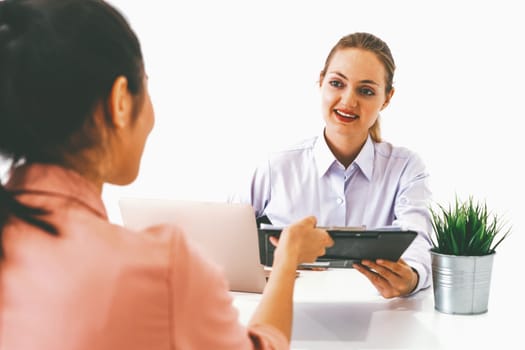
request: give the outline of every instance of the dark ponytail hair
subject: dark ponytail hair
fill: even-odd
[[[92,116],[97,103],[103,102],[108,122],[107,100],[115,79],[121,75],[127,78],[129,91],[138,98],[142,96],[144,71],[143,60],[139,41],[124,17],[112,6],[101,0],[0,0],[0,155],[14,163],[23,162],[34,162],[64,164],[67,155],[74,155],[85,149],[99,145],[100,141]],[[15,216],[53,233],[54,228],[37,217],[45,211],[24,206],[16,200],[16,193],[10,193],[0,182],[0,234],[9,217]],[[2,255],[2,248],[0,239],[0,258]]]
[[[15,197],[16,193],[8,192],[0,183],[0,223],[5,224],[10,215],[15,216],[33,225],[40,227],[51,234],[56,235],[57,231],[55,227],[47,222],[38,217],[47,213],[42,209],[26,206],[18,202]],[[0,239],[0,259],[3,257],[3,245]],[[1,229],[0,231],[0,238],[1,240]]]

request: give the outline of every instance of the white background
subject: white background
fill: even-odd
[[[212,200],[223,200],[231,190],[268,152],[317,134],[322,126],[317,80],[328,52],[341,36],[357,31],[368,31],[384,39],[392,50],[397,66],[394,82],[396,92],[390,105],[382,114],[383,137],[389,142],[415,150],[423,157],[431,174],[434,199],[446,205],[456,194],[464,198],[469,195],[486,201],[489,207],[507,219],[512,228],[512,235],[500,246],[495,263],[495,278],[507,274],[502,290],[516,290],[514,283],[522,283],[521,253],[525,244],[522,200],[525,195],[523,183],[523,96],[525,91],[524,14],[519,1],[311,1],[303,0],[229,1],[209,1],[112,0],[128,19],[142,43],[157,122],[145,150],[140,175],[133,184],[123,187],[105,186],[103,195],[111,221],[120,222],[117,200],[123,196],[138,196]],[[514,270],[517,279],[509,278]]]
[[[522,130],[525,74],[524,14],[519,1],[308,1],[304,0],[228,1],[148,1],[112,0],[123,11],[142,42],[152,97],[156,112],[156,124],[147,144],[139,177],[132,185],[120,188],[105,186],[104,198],[111,219],[118,223],[120,219],[117,202],[121,196],[140,196],[188,199],[223,200],[234,186],[270,151],[314,135],[322,128],[318,76],[328,52],[341,36],[357,31],[367,31],[376,34],[389,44],[397,64],[394,82],[396,92],[390,105],[382,114],[383,137],[389,142],[414,149],[424,158],[432,177],[431,183],[435,201],[446,205],[457,193],[462,199],[470,195],[487,202],[489,208],[506,219],[512,227],[512,234],[498,249],[493,272],[493,293],[518,294],[517,284],[523,284],[521,258],[525,243],[522,200],[525,196],[524,186],[523,153],[525,143]]]
[[[132,185],[118,188],[107,186],[104,195],[112,217],[118,221],[118,210],[114,212],[114,200],[123,195],[140,195],[199,199],[222,200],[241,177],[248,175],[254,164],[262,160],[268,152],[317,134],[322,126],[318,86],[318,76],[329,50],[341,36],[356,31],[368,31],[384,39],[392,50],[397,66],[394,82],[396,92],[391,104],[382,114],[383,136],[387,141],[414,149],[424,158],[432,176],[432,186],[436,201],[447,203],[456,194],[486,199],[490,208],[510,218],[518,229],[523,191],[522,151],[525,143],[522,136],[525,66],[523,10],[514,1],[304,1],[169,1],[151,0],[147,2],[113,0],[113,4],[123,11],[142,42],[152,98],[156,113],[156,124],[147,144],[139,177]]]

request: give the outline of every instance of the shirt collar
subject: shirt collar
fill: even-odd
[[[314,159],[318,174],[319,178],[323,177],[328,171],[334,163],[338,162],[329,148],[326,142],[324,135],[324,129],[318,136],[314,145],[314,150],[313,148],[314,155]]]
[[[324,128],[323,132],[318,136],[314,145],[314,159],[319,177],[323,177],[335,163],[339,163],[328,146],[324,134]],[[374,158],[374,143],[369,134],[367,139],[361,150],[352,164],[355,164],[367,178],[369,181],[372,177]]]
[[[56,165],[42,164],[25,164],[12,169],[6,188],[11,191],[30,192],[34,192],[70,198],[85,206],[99,216],[107,220],[107,214],[99,192],[93,184],[76,172]]]
[[[372,178],[374,161],[375,150],[374,143],[369,134],[367,139],[361,150],[357,156],[353,163],[357,165],[361,170],[361,171],[367,178],[369,180]]]

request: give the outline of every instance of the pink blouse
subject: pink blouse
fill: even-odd
[[[100,195],[92,184],[76,173],[57,166],[35,164],[17,168],[6,186],[9,190],[20,191],[19,200],[26,204],[47,209],[51,212],[44,218],[58,229],[60,235],[54,236],[17,219],[11,219],[3,231],[3,245],[5,256],[0,262],[0,350],[13,350],[132,349],[288,349],[289,345],[284,335],[274,327],[262,325],[246,328],[238,322],[238,314],[232,303],[227,284],[219,268],[208,261],[189,244],[181,230],[176,227],[160,225],[139,233],[109,223]]]

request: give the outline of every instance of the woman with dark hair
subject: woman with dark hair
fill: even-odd
[[[199,255],[177,227],[159,225],[137,233],[109,223],[101,197],[103,183],[127,184],[136,179],[144,146],[154,122],[154,114],[148,91],[140,45],[134,33],[120,13],[103,0],[8,0],[0,2],[0,154],[13,165],[5,182],[0,185],[0,348],[5,349],[249,349],[289,348],[294,280],[298,264],[315,260],[332,242],[326,231],[315,228],[315,219],[308,216],[284,229],[275,253],[275,264],[260,303],[247,328],[240,324],[223,276],[218,268]]]
[[[321,226],[365,226],[369,228],[396,226],[417,231],[418,236],[398,261],[364,261],[353,266],[368,278],[383,297],[388,298],[410,295],[430,285],[430,233],[432,229],[428,207],[431,194],[428,183],[429,175],[421,158],[414,152],[406,148],[393,145],[382,140],[380,129],[380,114],[389,104],[394,93],[393,81],[395,65],[390,49],[384,41],[370,33],[357,32],[342,37],[329,52],[319,77],[321,100],[321,111],[325,126],[320,134],[279,152],[275,152],[256,169],[248,185],[230,200],[252,203],[260,222],[266,221],[278,226],[286,225],[305,215],[314,215]]]

